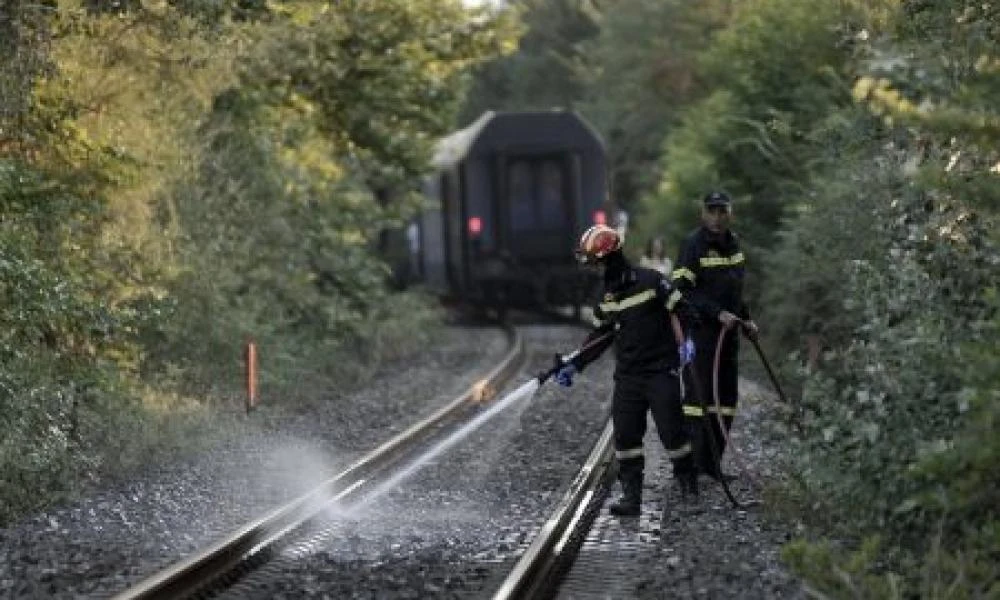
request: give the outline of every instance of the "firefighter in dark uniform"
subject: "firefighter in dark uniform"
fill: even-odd
[[[702,225],[684,240],[672,276],[673,284],[694,309],[697,318],[690,324],[696,352],[694,363],[708,415],[695,392],[694,382],[688,378],[683,408],[695,445],[695,456],[699,470],[716,479],[723,477],[719,462],[726,447],[726,436],[720,426],[721,421],[727,435],[736,412],[738,393],[738,354],[739,328],[743,325],[750,336],[758,333],[743,298],[745,259],[736,234],[729,229],[732,216],[732,200],[723,192],[712,192],[703,198]],[[723,331],[718,377],[718,410],[713,395],[713,371],[716,346]]]
[[[623,254],[621,237],[617,231],[602,225],[595,225],[586,231],[581,238],[577,254],[581,262],[603,266],[604,298],[595,309],[595,329],[589,334],[580,350],[570,357],[556,357],[562,366],[554,376],[561,385],[571,385],[573,375],[595,360],[613,343],[615,347],[616,363],[612,411],[615,452],[619,467],[618,475],[623,491],[622,497],[610,507],[611,513],[621,516],[640,515],[644,465],[643,440],[647,425],[647,412],[651,411],[661,441],[670,460],[684,500],[691,503],[697,496],[697,475],[682,412],[678,369],[681,359],[676,336],[682,333],[675,315],[683,300],[664,275],[652,269],[631,266]]]

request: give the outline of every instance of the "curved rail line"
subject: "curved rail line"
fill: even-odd
[[[613,444],[612,424],[609,420],[585,463],[546,523],[542,527],[494,596],[493,600],[517,600],[546,597],[556,587],[563,571],[572,561],[579,544],[603,503],[612,472]]]
[[[338,474],[318,486],[310,492],[244,527],[200,552],[173,565],[115,596],[115,600],[170,599],[189,597],[214,581],[223,579],[225,575],[316,515],[332,502],[345,499],[375,473],[393,464],[424,439],[457,419],[469,408],[489,399],[489,391],[497,389],[517,372],[524,357],[523,340],[513,328],[506,327],[511,348],[498,366],[464,393],[430,416],[389,440]]]

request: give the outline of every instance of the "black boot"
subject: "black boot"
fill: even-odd
[[[638,516],[641,512],[641,500],[642,476],[640,472],[639,477],[634,476],[624,477],[621,480],[623,492],[622,496],[615,502],[609,508],[611,514],[618,516]]]
[[[714,463],[708,463],[707,465],[702,467],[702,472],[714,480],[721,482],[729,483],[737,479],[736,476],[726,473],[724,473],[718,465]]]
[[[676,473],[675,475],[681,494],[681,503],[688,505],[697,504],[699,496],[697,471],[692,470]]]

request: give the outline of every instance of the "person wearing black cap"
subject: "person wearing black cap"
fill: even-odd
[[[701,471],[716,479],[723,477],[719,462],[725,449],[728,431],[736,412],[738,396],[738,356],[739,326],[742,322],[749,335],[757,335],[757,328],[743,299],[743,287],[745,272],[745,259],[736,234],[730,230],[732,203],[728,194],[714,190],[704,197],[701,217],[702,225],[685,238],[671,278],[676,288],[696,311],[698,318],[690,324],[695,347],[694,364],[709,415],[706,415],[696,394],[689,392],[685,396],[683,410],[691,422],[697,462]],[[723,332],[718,378],[718,410],[713,397],[713,371],[716,346]],[[710,435],[702,424],[705,417],[709,417]],[[685,389],[692,390],[694,382],[689,382]],[[720,420],[725,428],[725,435],[720,426]]]

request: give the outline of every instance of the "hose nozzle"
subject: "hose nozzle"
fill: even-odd
[[[549,379],[555,375],[571,358],[567,358],[557,353],[554,356],[553,365],[550,369],[539,373],[536,377],[541,385],[543,384]]]

